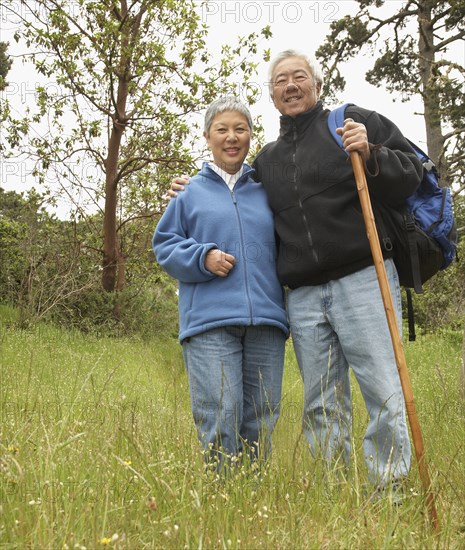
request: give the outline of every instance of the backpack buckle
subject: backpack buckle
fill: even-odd
[[[435,169],[436,167],[432,160],[430,158],[427,162],[423,162],[423,166],[425,169],[425,170],[429,172]]]
[[[415,222],[413,216],[406,216],[408,215],[404,216],[405,226],[405,227],[407,230],[407,231],[411,232],[415,230]]]
[[[384,249],[388,252],[390,252],[394,249],[393,244],[390,238],[388,237],[384,237],[382,240]]]

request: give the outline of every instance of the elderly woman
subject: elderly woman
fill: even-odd
[[[207,458],[216,460],[218,469],[222,467],[226,455],[230,459],[244,450],[253,458],[267,458],[271,450],[271,434],[278,418],[281,394],[285,341],[289,333],[282,288],[277,279],[275,260],[276,255],[273,219],[262,184],[253,180],[253,170],[244,162],[250,146],[252,122],[249,110],[235,97],[228,96],[214,101],[206,111],[204,135],[213,156],[213,162],[205,162],[184,193],[172,200],[157,226],[153,239],[153,247],[158,262],[168,273],[179,281],[180,340],[188,376],[193,416]]]

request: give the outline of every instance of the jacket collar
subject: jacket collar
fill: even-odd
[[[242,169],[242,173],[237,181],[240,182],[245,181],[249,177],[253,177],[256,170],[246,163],[243,163]],[[211,177],[213,174],[215,179],[219,179],[223,181],[220,175],[216,172],[209,166],[209,162],[203,161],[200,173]]]
[[[305,112],[298,114],[295,118],[284,114],[280,118],[280,136],[284,137],[296,129],[298,134],[306,130],[306,129],[316,118],[323,110],[323,105],[322,101],[318,101],[312,108]]]

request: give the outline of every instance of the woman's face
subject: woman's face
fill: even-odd
[[[247,119],[242,113],[235,111],[224,111],[214,117],[208,133],[203,133],[212,152],[215,164],[229,174],[233,174],[240,170],[249,150],[251,133]]]

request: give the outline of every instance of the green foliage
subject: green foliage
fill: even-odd
[[[100,243],[96,237],[95,226],[100,227],[102,221],[97,217],[67,222],[58,220],[49,215],[44,207],[45,198],[33,192],[25,196],[0,189],[0,257],[2,268],[0,275],[0,302],[18,306],[20,318],[18,322],[26,327],[40,319],[47,319],[61,326],[73,327],[88,333],[119,335],[135,334],[144,338],[163,331],[173,335],[177,335],[177,302],[175,282],[161,271],[155,263],[150,243],[154,225],[151,218],[137,218],[127,222],[121,230],[125,248],[130,254],[126,264],[126,288],[118,293],[104,293],[101,288],[98,269],[101,259]]]
[[[6,192],[0,187],[0,249],[2,269],[0,276],[0,300],[9,303],[16,303],[22,299],[30,287],[35,276],[35,268],[43,262],[43,258],[51,235],[47,234],[51,223],[53,223],[52,219],[45,209],[43,203],[43,198],[32,189],[26,197],[13,191]]]
[[[160,273],[147,282],[144,288],[136,289],[135,285],[127,288],[121,292],[109,293],[103,292],[96,280],[94,287],[82,292],[71,295],[56,305],[48,317],[55,325],[72,327],[85,333],[100,336],[104,335],[115,337],[133,336],[146,340],[162,334],[170,338],[176,338],[178,333],[178,321],[177,298],[172,281],[164,280],[164,275]]]
[[[402,44],[399,44],[399,48],[395,50],[388,49],[376,59],[372,70],[367,71],[366,76],[367,81],[377,87],[385,85],[388,91],[395,92],[399,89],[399,82],[402,82],[402,86],[404,90],[408,89],[410,94],[404,93],[403,97],[405,101],[413,94],[421,93],[421,82],[418,77],[416,70],[416,61],[414,39],[410,35],[402,39]]]
[[[0,91],[4,90],[8,84],[6,80],[6,76],[10,69],[12,64],[12,60],[7,53],[8,43],[4,42],[0,42]]]
[[[0,274],[0,291],[4,300],[9,301],[10,297],[14,296],[17,289],[20,284],[24,269],[24,263],[25,259],[18,254],[18,244],[22,239],[22,233],[24,229],[18,222],[0,217],[0,264],[3,266]]]

